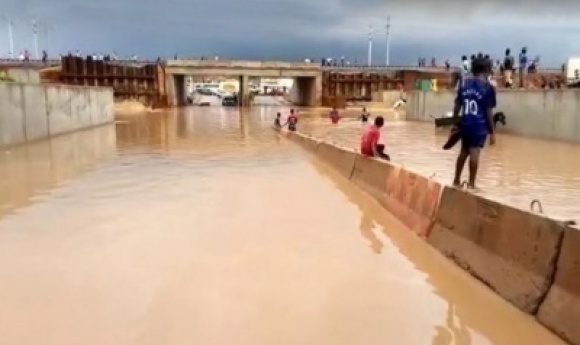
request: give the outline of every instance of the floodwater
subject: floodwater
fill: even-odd
[[[580,161],[574,157],[580,157],[580,145],[561,142],[527,138],[499,133],[496,137],[496,146],[486,146],[482,152],[477,182],[483,196],[526,210],[530,210],[530,204],[535,199],[540,201],[544,214],[560,220],[574,220],[580,224]],[[441,150],[448,137],[449,129],[435,129],[434,124],[413,122],[397,121],[398,115],[391,110],[380,113],[389,119],[381,131],[386,150],[393,162],[403,165],[407,168],[446,184],[451,184],[454,175],[455,163],[460,145],[449,151]],[[363,125],[354,118],[348,118],[333,127],[322,113],[302,122],[299,131],[351,148],[359,148]],[[468,168],[466,164],[463,174],[463,181],[468,179]],[[535,211],[540,212],[536,206]]]
[[[126,344],[139,345],[180,344],[294,345],[415,344],[448,345],[513,344],[544,345],[564,343],[432,249],[347,181],[270,129],[278,107],[257,107],[242,115],[235,109],[197,107],[171,112],[120,118],[118,124],[0,152],[0,187],[0,345]]]

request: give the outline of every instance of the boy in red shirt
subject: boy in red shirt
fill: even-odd
[[[295,114],[294,109],[291,109],[290,114],[285,124],[283,125],[286,126],[287,124],[289,132],[290,131],[296,131],[296,126],[298,121],[298,117]]]
[[[390,160],[389,156],[383,152],[385,147],[383,144],[379,144],[380,136],[380,129],[384,124],[384,118],[381,116],[377,116],[374,121],[374,125],[367,128],[363,134],[361,141],[361,154],[372,157],[376,157],[388,160]]]

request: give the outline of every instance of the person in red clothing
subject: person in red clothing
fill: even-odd
[[[286,123],[283,125],[286,126],[287,124],[289,132],[290,131],[296,131],[296,126],[298,121],[298,117],[295,114],[294,109],[291,109],[290,114],[287,119]]]
[[[379,144],[380,136],[380,128],[382,128],[384,124],[384,118],[381,116],[377,116],[374,121],[374,125],[367,128],[363,134],[361,141],[361,154],[372,157],[376,157],[388,160],[391,158],[383,152],[385,147],[383,144]]]
[[[340,118],[336,107],[333,107],[333,109],[330,113],[330,117],[332,124],[337,124]]]

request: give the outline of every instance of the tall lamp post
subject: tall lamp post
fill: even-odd
[[[8,29],[9,49],[9,56],[12,60],[14,57],[14,43],[13,30],[14,24],[13,19],[7,16],[3,16],[2,19],[7,22]]]
[[[390,66],[390,31],[391,25],[390,21],[391,17],[389,16],[387,16],[387,23],[385,28],[386,30],[386,56],[385,60],[386,66]]]
[[[371,67],[372,63],[372,47],[373,43],[372,38],[373,34],[373,30],[372,26],[369,26],[368,43],[368,66]]]

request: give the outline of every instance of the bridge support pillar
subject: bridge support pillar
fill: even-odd
[[[249,106],[251,102],[250,93],[249,80],[249,76],[245,75],[241,75],[239,79],[240,86],[239,89],[239,97],[238,101],[240,106]]]
[[[186,96],[185,75],[167,75],[166,80],[166,85],[167,95],[170,107],[177,107],[182,106],[186,104]]]

